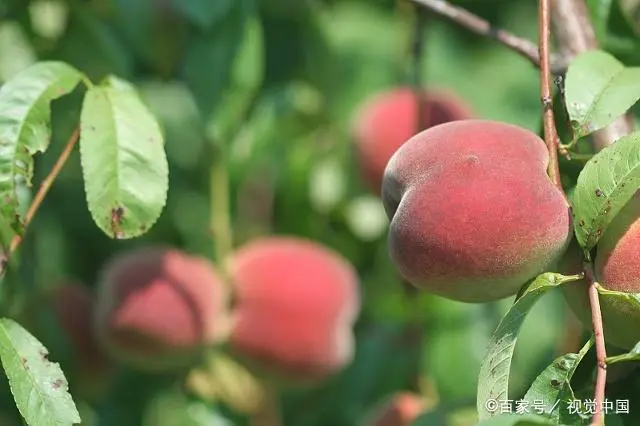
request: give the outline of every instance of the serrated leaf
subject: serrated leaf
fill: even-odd
[[[210,28],[214,25],[228,13],[235,1],[233,0],[218,0],[214,1],[208,0],[192,0],[188,1],[180,0],[172,0],[172,5],[189,19],[203,29],[206,30]]]
[[[168,188],[168,164],[164,148],[164,139],[159,125],[130,84],[111,76],[103,86],[97,86],[89,90],[84,99],[81,116],[81,126],[80,149],[87,202],[94,221],[108,236],[115,238],[132,238],[143,234],[156,222],[165,206]]]
[[[18,409],[28,425],[35,426],[66,426],[80,423],[81,419],[71,396],[68,392],[68,386],[64,375],[58,364],[47,360],[48,351],[39,341],[15,321],[5,318],[0,320],[0,359],[7,376]]]
[[[542,416],[534,415],[523,415],[511,413],[509,414],[504,414],[487,419],[484,420],[478,423],[477,426],[546,426],[557,425],[548,419]]]
[[[543,273],[527,284],[510,309],[501,321],[493,334],[489,344],[488,351],[480,367],[477,400],[477,409],[481,420],[497,415],[499,412],[491,409],[487,402],[500,402],[508,399],[508,386],[512,360],[518,333],[527,315],[539,298],[549,290],[566,283],[580,279],[580,276],[566,276],[555,273]]]
[[[597,50],[592,50],[579,55],[571,63],[567,71],[565,87],[565,96],[567,109],[577,138],[588,135],[608,125],[624,113],[640,99],[640,67],[627,67],[610,54]]]
[[[574,222],[577,240],[581,246],[587,249],[593,248],[613,219],[630,199],[640,186],[640,131],[621,138],[612,145],[605,148],[589,160],[579,175],[572,199]]]
[[[22,232],[18,209],[19,205],[17,187],[19,180],[23,179],[30,185],[33,173],[33,157],[36,153],[45,151],[48,147],[51,137],[50,101],[69,93],[76,87],[82,77],[78,70],[64,63],[51,61],[38,63],[20,72],[0,88],[0,213],[12,226],[16,232]]]
[[[589,340],[578,353],[568,353],[554,360],[535,380],[523,398],[528,403],[528,407],[535,407],[536,411],[540,410],[557,424],[567,424],[578,425],[587,420],[582,418],[577,414],[570,413],[569,404],[576,399],[570,382],[576,369],[593,344],[593,340]]]

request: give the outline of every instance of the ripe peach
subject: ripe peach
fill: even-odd
[[[640,258],[639,254],[640,242],[640,193],[637,193],[623,208],[606,229],[597,245],[594,266],[595,276],[601,286],[607,289],[624,293],[640,293]],[[640,339],[640,310],[634,309],[633,305],[626,303],[616,303],[611,298],[601,297],[600,304],[603,321],[605,340],[624,349],[631,349]],[[586,326],[591,328],[591,316],[586,281],[566,284],[564,294],[569,305]],[[579,250],[576,243],[573,253],[573,260],[565,262],[564,270],[574,273],[579,270]]]
[[[252,241],[237,251],[230,261],[230,274],[235,285],[236,305],[229,338],[230,347],[239,358],[271,376],[293,382],[303,383],[321,380],[336,372],[352,360],[354,340],[351,328],[359,312],[360,304],[357,275],[353,267],[339,254],[317,243],[294,237],[270,237]]]
[[[353,138],[359,163],[362,170],[363,178],[372,191],[376,194],[380,193],[384,170],[390,158],[399,147],[418,131],[417,123],[418,115],[417,111],[418,107],[414,89],[410,87],[399,87],[378,94],[372,97],[363,104],[357,112],[353,128]],[[426,128],[450,121],[472,118],[473,114],[466,102],[451,91],[442,89],[430,89],[424,92],[424,124]]]
[[[98,284],[98,305],[96,315],[96,328],[103,344],[116,358],[134,368],[150,371],[167,371],[187,367],[198,358],[204,348],[217,342],[224,327],[224,306],[226,299],[222,279],[208,260],[170,248],[153,247],[134,250],[118,256],[106,265]]]
[[[410,426],[415,419],[421,414],[424,409],[424,404],[417,395],[406,392],[399,392],[390,399],[386,404],[382,405],[376,413],[374,420],[369,423],[372,426]]]
[[[47,328],[51,325],[58,328],[66,340],[69,358],[65,360],[63,368],[70,381],[70,391],[89,398],[99,397],[108,389],[113,368],[112,362],[100,346],[92,327],[92,322],[95,305],[93,297],[87,287],[77,283],[67,281],[51,288],[27,304],[25,322],[37,337],[41,338],[45,344],[52,352],[52,358],[58,358],[61,354],[46,339],[54,337],[46,335]],[[66,361],[70,361],[71,367],[67,369]]]
[[[391,221],[388,240],[390,256],[405,279],[420,288],[450,299],[473,303],[490,301],[514,295],[525,282],[543,272],[564,253],[572,235],[570,212],[563,193],[551,182],[546,173],[548,156],[544,142],[535,134],[523,128],[500,122],[481,120],[461,120],[432,127],[411,138],[394,154],[385,171],[382,192],[383,205]]]

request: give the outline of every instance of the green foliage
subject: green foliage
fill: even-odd
[[[33,156],[39,152],[46,152],[51,138],[50,105],[51,101],[71,92],[81,79],[81,74],[71,66],[60,62],[43,62],[27,68],[0,89],[0,198],[1,202],[0,215],[11,224],[15,232],[22,233],[22,225],[17,210],[19,205],[17,191],[17,186],[21,178],[30,186],[33,173]]]
[[[634,68],[626,67],[614,57],[606,52],[596,50],[581,54],[570,63],[566,78],[566,105],[574,132],[574,138],[579,138],[590,134],[606,126],[622,115],[640,99],[640,68]]]
[[[542,426],[553,425],[556,424],[541,416],[531,415],[503,414],[480,422],[477,426]]]
[[[564,298],[552,289],[576,278],[546,272],[523,288],[518,298],[484,305],[462,304],[406,289],[388,256],[385,218],[377,195],[365,191],[350,143],[354,113],[364,100],[384,89],[412,83],[416,69],[412,52],[413,12],[409,2],[353,0],[136,0],[0,0],[0,149],[0,256],[6,254],[12,236],[24,233],[25,238],[0,283],[0,316],[19,319],[23,302],[68,276],[94,287],[102,265],[113,256],[138,245],[165,244],[209,257],[214,243],[208,230],[216,204],[210,193],[209,170],[213,160],[223,160],[230,183],[232,228],[235,245],[265,234],[292,234],[319,241],[345,255],[357,269],[362,282],[363,310],[355,329],[356,355],[343,372],[316,386],[281,390],[282,426],[359,426],[376,405],[397,391],[421,392],[430,407],[412,425],[483,426],[583,425],[589,422],[562,409],[568,400],[592,398],[595,358],[590,344],[566,349]],[[260,394],[259,380],[239,365],[232,368],[202,365],[210,393],[171,377],[148,376],[118,367],[116,382],[100,397],[83,394],[77,361],[60,349],[72,341],[52,333],[34,337],[10,318],[0,320],[0,357],[7,377],[0,377],[0,424],[59,425],[81,424],[131,426],[248,425],[249,395]],[[585,0],[601,49],[581,54],[570,64],[563,97],[557,92],[555,107],[559,134],[576,154],[590,154],[589,138],[631,108],[637,122],[640,93],[640,31],[637,1]],[[511,51],[440,19],[428,20],[418,72],[424,87],[452,89],[470,103],[478,117],[505,121],[535,130],[541,128],[539,71]],[[595,249],[599,236],[639,187],[637,133],[622,138],[586,162],[562,159],[563,182],[576,187],[571,197],[576,237],[585,250]],[[537,37],[536,2],[452,2],[534,43]],[[26,233],[22,225],[25,210],[77,125],[81,126],[79,152],[73,151]],[[633,404],[639,402],[637,370],[619,378],[611,370],[606,394],[632,399],[631,415],[607,416],[607,425],[635,425],[640,421]],[[489,413],[485,401],[508,399],[556,405],[550,416]],[[601,300],[636,309],[638,296],[598,289]],[[607,363],[626,368],[640,359],[640,345],[627,353],[610,355]],[[42,343],[53,341],[49,363]],[[83,80],[88,90],[73,90]]]
[[[0,320],[0,360],[7,376],[18,408],[20,412],[29,426],[68,426],[80,423],[80,417],[68,389],[67,381],[58,364],[48,361],[48,352],[37,339],[16,322],[6,318]]]
[[[480,419],[484,419],[499,414],[492,405],[495,402],[507,400],[509,396],[509,379],[512,359],[519,331],[528,313],[543,294],[550,290],[568,282],[574,281],[579,277],[550,273],[546,273],[539,276],[526,285],[507,314],[502,320],[496,329],[489,344],[487,353],[480,368],[477,398],[477,407]]]
[[[575,231],[578,242],[587,250],[593,248],[615,216],[631,198],[640,186],[640,133],[633,133],[620,139],[614,144],[605,148],[588,161],[579,176],[572,198]]]
[[[558,358],[539,375],[533,383],[525,395],[523,400],[528,402],[530,408],[534,406],[550,418],[557,424],[567,424],[578,425],[584,423],[588,419],[582,419],[578,414],[574,414],[569,411],[570,404],[577,399],[571,387],[571,380],[578,366],[588,351],[593,345],[593,339],[590,339],[578,353],[568,353]],[[541,405],[538,401],[542,401]]]
[[[141,100],[134,87],[119,79],[112,77],[100,86],[92,87],[86,95],[82,106],[80,148],[88,206],[94,220],[100,229],[110,237],[120,239],[136,237],[146,232],[158,219],[166,202],[168,187],[168,164],[165,156],[163,135],[158,124]]]

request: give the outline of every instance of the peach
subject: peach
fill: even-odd
[[[378,94],[365,101],[356,114],[352,133],[358,159],[364,180],[372,191],[376,194],[380,193],[384,170],[390,158],[398,148],[419,130],[417,121],[418,113],[417,97],[413,88],[409,87],[399,87]],[[466,102],[451,91],[443,89],[430,89],[424,91],[424,110],[423,123],[425,128],[451,121],[472,118],[474,114]]]
[[[369,424],[372,426],[410,426],[424,410],[424,405],[418,395],[406,392],[399,392],[377,410],[373,420]]]
[[[612,221],[597,244],[594,265],[595,277],[600,285],[608,290],[626,293],[640,293],[640,193],[636,193]],[[630,349],[640,341],[640,311],[628,303],[616,303],[613,298],[600,297],[600,306],[603,319],[604,335],[607,342],[624,349]],[[586,281],[566,284],[564,293],[568,304],[585,325],[591,330],[591,314]],[[576,243],[562,266],[563,273],[575,273],[580,270],[580,252]]]
[[[99,343],[92,327],[92,321],[95,308],[94,298],[87,287],[78,283],[70,281],[66,281],[52,287],[29,302],[26,308],[26,322],[29,328],[33,327],[34,332],[52,352],[52,357],[56,358],[60,355],[54,345],[49,345],[47,341],[49,337],[46,332],[51,323],[61,332],[65,339],[67,344],[69,359],[63,361],[71,361],[70,369],[64,362],[63,368],[70,381],[70,391],[89,398],[97,398],[104,394],[108,389],[113,368],[113,364]]]
[[[257,239],[240,248],[229,261],[230,275],[235,286],[236,303],[229,338],[229,346],[237,357],[258,370],[276,378],[295,383],[310,383],[319,381],[335,373],[351,361],[354,347],[352,327],[360,308],[358,277],[354,269],[341,255],[317,243],[300,238],[279,236]]]
[[[150,247],[130,251],[118,256],[107,264],[99,280],[96,317],[96,327],[101,340],[105,346],[117,359],[133,368],[154,372],[177,370],[190,366],[202,353],[203,349],[219,341],[225,326],[225,309],[226,295],[222,279],[213,266],[207,259],[190,255],[176,249],[157,247]]]
[[[482,120],[461,120],[435,126],[412,137],[392,157],[385,171],[382,192],[383,205],[391,222],[388,239],[390,257],[403,277],[419,288],[457,301],[475,303],[492,301],[514,295],[520,287],[555,263],[566,250],[572,235],[570,211],[564,195],[547,176],[548,154],[544,142],[535,134],[525,129],[501,122]]]

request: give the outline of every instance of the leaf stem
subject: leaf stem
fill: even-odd
[[[530,61],[536,67],[540,67],[540,57],[536,45],[530,41],[504,30],[493,27],[489,22],[472,13],[461,7],[455,6],[444,0],[410,0],[415,3],[430,10],[440,16],[446,18],[463,27],[477,34],[496,41]],[[554,56],[552,69],[555,74],[563,74],[566,70],[566,64],[563,58],[558,56]]]
[[[540,75],[540,95],[543,108],[544,136],[549,155],[548,174],[552,181],[564,193],[560,177],[558,158],[558,147],[560,143],[553,112],[553,99],[551,93],[551,79],[549,43],[550,33],[550,15],[549,0],[539,0],[539,14],[538,18],[539,28]]]
[[[594,399],[596,404],[596,410],[592,422],[593,426],[603,424],[603,419],[602,410],[605,394],[607,367],[607,357],[604,337],[602,317],[599,300],[598,287],[599,285],[595,279],[592,264],[586,262],[584,265],[585,278],[589,287],[589,296],[596,349],[597,367]]]
[[[210,227],[214,243],[214,255],[218,265],[225,279],[223,280],[228,284],[228,272],[226,266],[226,261],[233,249],[233,239],[230,212],[230,200],[229,179],[227,166],[227,149],[224,142],[219,142],[215,144],[214,158],[210,171],[210,200],[211,206],[210,223]]]
[[[23,236],[16,234],[12,239],[9,245],[8,253],[6,253],[4,259],[0,259],[0,277],[3,276],[11,257],[22,242],[27,229],[52,186],[78,142],[80,134],[80,130],[78,126],[73,132],[60,155],[56,161],[50,172],[42,182],[32,202],[27,211],[23,222],[24,226]]]

